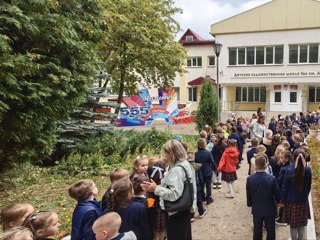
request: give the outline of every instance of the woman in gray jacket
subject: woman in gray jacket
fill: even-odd
[[[170,140],[162,146],[163,152],[164,162],[168,168],[161,185],[156,185],[153,181],[149,182],[145,182],[141,185],[146,191],[153,192],[158,196],[160,196],[160,204],[163,209],[163,200],[170,201],[175,201],[180,198],[183,192],[184,182],[186,178],[184,170],[180,167],[186,169],[188,176],[191,177],[194,193],[193,206],[188,210],[177,212],[168,212],[167,225],[167,240],[177,240],[175,239],[187,240],[192,239],[190,213],[195,211],[196,203],[196,183],[194,170],[191,165],[187,160],[187,154],[184,148],[180,142],[176,140]],[[181,164],[181,167],[177,166]]]

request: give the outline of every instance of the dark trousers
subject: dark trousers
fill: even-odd
[[[202,215],[204,211],[204,209],[202,199],[200,188],[200,186],[201,185],[197,184],[197,200],[196,202],[199,214]]]
[[[275,216],[261,217],[257,216],[253,216],[254,231],[253,236],[253,240],[262,240],[262,231],[263,223],[264,221],[267,233],[267,235],[266,240],[274,240],[276,239],[275,230]]]
[[[212,175],[207,176],[203,177],[203,185],[201,187],[201,192],[202,200],[208,200],[212,198],[212,194],[211,190],[212,184]],[[204,188],[206,188],[206,193],[205,195]]]
[[[171,216],[168,216],[167,223],[167,240],[192,240],[191,223],[190,210],[185,210],[187,211],[182,211],[175,214]]]

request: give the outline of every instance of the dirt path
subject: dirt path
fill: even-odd
[[[251,231],[252,221],[251,208],[248,208],[246,204],[246,191],[245,189],[248,167],[245,159],[242,163],[240,168],[237,172],[238,180],[234,183],[235,199],[227,199],[225,196],[227,186],[224,181],[221,189],[212,189],[214,199],[214,203],[208,206],[203,206],[208,208],[208,214],[202,219],[197,218],[198,215],[196,213],[196,221],[192,223],[193,239],[198,240],[214,239],[217,240],[247,240],[252,239],[252,229]],[[280,240],[288,240],[290,236],[289,227],[276,226],[276,238]],[[263,239],[265,239],[266,234],[265,231]]]

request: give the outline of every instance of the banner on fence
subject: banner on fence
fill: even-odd
[[[164,121],[168,124],[172,124],[191,123],[192,121],[189,109],[186,108],[182,109],[178,108],[177,94],[171,86],[165,89],[159,88],[157,96],[150,96],[148,89],[143,89],[139,90],[137,95],[132,97],[124,97],[122,102],[125,107],[121,107],[120,110],[117,122],[117,127],[130,126],[151,126],[155,120],[160,120]]]

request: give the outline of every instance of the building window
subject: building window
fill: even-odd
[[[276,91],[274,95],[274,102],[279,103],[281,103],[281,91]]]
[[[290,102],[293,103],[297,103],[297,97],[298,85],[290,85]]]
[[[266,100],[266,87],[236,87],[236,101],[239,102],[265,102]]]
[[[246,60],[246,64],[249,65],[253,65],[255,62],[254,55],[255,57],[255,49],[254,47],[250,47],[246,49],[246,53],[247,55]]]
[[[240,65],[244,65],[245,63],[245,53],[246,49],[244,48],[238,48],[238,56],[237,60],[238,58],[238,63],[236,64]]]
[[[193,35],[187,35],[186,37],[186,41],[189,42],[193,42]]]
[[[229,48],[229,65],[237,65],[237,49],[235,48]]]
[[[191,87],[189,88],[188,89],[188,100],[191,102],[196,102],[197,100],[197,87]]]
[[[215,66],[215,56],[208,56],[208,66]]]
[[[202,65],[202,57],[190,57],[187,61],[187,66],[190,67],[201,67]]]
[[[289,63],[319,63],[319,44],[312,44],[308,45],[304,44],[306,45],[290,45],[289,48]]]
[[[280,46],[267,46],[239,48],[229,48],[229,65],[258,65],[279,64],[283,64],[283,45],[278,45]]]
[[[262,64],[266,63],[264,61],[264,47],[257,47],[256,50],[256,64]]]
[[[320,87],[310,86],[309,89],[309,102],[317,103],[320,102]]]
[[[274,102],[277,103],[281,103],[281,96],[282,98],[281,94],[282,96],[281,91],[281,85],[275,85],[274,88]]]
[[[319,45],[312,44],[314,45],[309,45],[309,63],[318,63],[319,51]]]
[[[180,87],[173,87],[174,92],[177,94],[177,101],[180,101]]]

